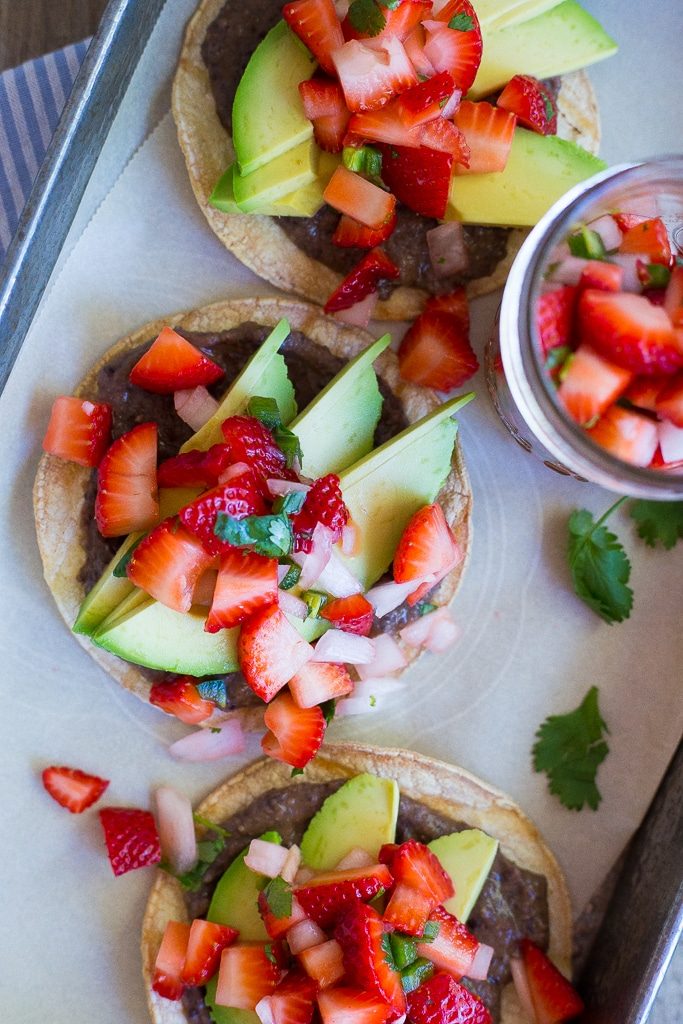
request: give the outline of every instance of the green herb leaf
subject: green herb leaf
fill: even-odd
[[[386,18],[374,0],[353,0],[349,7],[348,12],[349,21],[356,30],[366,36],[376,36],[386,27]]]
[[[279,919],[291,916],[292,910],[292,888],[280,875],[270,880],[263,891],[268,906],[272,914]]]
[[[572,349],[568,346],[556,346],[548,350],[545,363],[545,368],[549,373],[558,372],[558,379],[561,379],[564,370],[567,365],[568,358],[572,356]]]
[[[633,591],[628,586],[631,568],[629,560],[618,538],[601,524],[624,499],[620,499],[596,523],[588,510],[575,510],[569,520],[569,536],[568,559],[576,594],[604,620],[609,623],[620,622],[629,617],[633,601]]]
[[[283,578],[279,585],[280,589],[287,590],[292,589],[298,581],[301,574],[301,567],[295,564],[292,564]]]
[[[554,104],[551,98],[544,92],[542,92],[542,97],[544,102],[545,110],[545,114],[548,122],[552,121],[556,113],[556,109]]]
[[[397,966],[394,959],[392,945],[389,932],[384,932],[381,937],[380,942],[381,947],[384,954],[384,960],[389,967],[393,970],[395,970]]]
[[[431,613],[437,610],[437,605],[433,603],[429,602],[422,602],[418,607],[419,616],[423,616]]]
[[[320,705],[325,721],[327,727],[335,717],[336,709],[336,700],[332,698],[321,703]]]
[[[300,443],[297,435],[284,426],[280,426],[273,431],[273,437],[280,450],[285,454],[287,467],[291,469],[296,459],[300,464],[303,457]]]
[[[430,978],[435,970],[435,965],[424,957],[420,957],[407,967],[400,972],[402,986],[405,993],[407,994],[418,988],[422,983]]]
[[[264,952],[267,959],[273,964],[277,964],[276,958],[274,954],[272,944],[269,943],[264,946]]]
[[[452,29],[465,32],[470,31],[474,28],[474,22],[471,16],[463,12],[461,12],[449,20],[448,27]]]
[[[301,511],[307,495],[306,492],[294,491],[276,499],[272,507],[273,513],[278,514],[284,513],[290,515],[294,515]]]
[[[548,778],[550,792],[557,796],[566,808],[580,811],[586,804],[595,811],[602,797],[595,782],[598,767],[606,757],[609,749],[603,738],[603,732],[609,732],[598,708],[598,689],[593,685],[577,710],[565,714],[549,716],[541,725],[536,734],[538,739],[532,750],[534,769],[538,772],[545,772]]]
[[[393,959],[396,969],[401,970],[414,962],[417,958],[417,939],[412,937],[393,932],[394,933],[388,933],[392,952]]]
[[[295,767],[294,769],[293,767],[289,777],[293,778],[299,775],[303,775],[304,773],[304,769],[299,767]]]
[[[122,555],[113,570],[114,577],[119,578],[127,578],[127,567],[137,547],[144,538],[144,534]]]
[[[654,263],[642,264],[638,261],[638,275],[644,288],[664,288],[668,285],[670,278],[670,270],[665,265]]]
[[[650,546],[655,547],[659,541],[665,549],[672,549],[678,540],[683,538],[683,502],[670,502],[650,501],[642,499],[634,501],[629,508],[631,516],[637,524],[637,535]]]
[[[197,891],[201,885],[207,870],[212,865],[224,848],[230,833],[207,819],[195,814],[194,819],[195,823],[207,829],[214,837],[200,840],[197,844],[197,863],[189,871],[179,874],[171,871],[168,865],[162,865],[167,872],[174,875],[185,890],[192,892]]]
[[[282,425],[281,415],[276,400],[271,397],[254,396],[250,398],[247,407],[247,411],[248,415],[260,420],[271,432]]]
[[[241,519],[237,519],[225,513],[218,513],[213,532],[220,538],[237,547],[241,547],[269,557],[280,557],[288,554],[292,545],[293,537],[291,524],[286,514],[257,516],[247,516]]]
[[[423,934],[421,940],[423,942],[433,942],[439,933],[440,927],[440,923],[437,921],[427,921],[424,927]]]
[[[204,680],[196,684],[196,688],[202,698],[211,701],[223,710],[227,707],[228,699],[226,681],[224,677],[219,678]]]

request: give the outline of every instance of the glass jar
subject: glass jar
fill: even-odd
[[[609,212],[642,210],[646,216],[660,216],[666,224],[674,247],[683,252],[683,156],[668,156],[652,161],[612,168],[573,188],[548,211],[524,242],[512,266],[492,335],[487,346],[485,362],[487,388],[501,419],[517,442],[556,472],[598,484],[620,494],[657,499],[683,499],[683,468],[671,469],[640,468],[620,460],[593,442],[585,430],[569,417],[557,399],[549,373],[544,366],[533,315],[547,269],[556,257],[557,247],[581,225]]]

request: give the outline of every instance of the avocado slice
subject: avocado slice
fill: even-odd
[[[476,11],[481,27],[487,29],[495,30],[519,23],[541,15],[559,4],[562,0],[477,0]]]
[[[521,128],[516,128],[508,161],[504,171],[495,173],[453,175],[445,219],[487,225],[531,227],[536,224],[552,205],[568,190],[606,167],[605,162],[573,143],[551,135],[546,136]]]
[[[360,553],[354,556],[339,555],[366,591],[385,572],[392,560],[400,538],[410,518],[419,508],[434,501],[450,470],[457,423],[450,417],[475,397],[472,392],[452,399],[375,450],[340,475],[342,493],[352,518],[360,533]]]
[[[499,842],[479,829],[468,829],[438,837],[427,845],[438,858],[442,866],[452,879],[456,894],[444,904],[445,908],[463,922],[467,920],[486,880],[490,871],[499,846]]]
[[[298,87],[300,82],[310,78],[316,69],[315,58],[283,21],[279,21],[267,34],[252,54],[236,90],[232,111],[233,143],[240,172],[247,175],[313,136],[313,126],[305,115]]]
[[[390,344],[391,336],[386,334],[358,355],[340,371],[290,425],[290,429],[299,437],[303,454],[302,470],[308,477],[316,478],[331,472],[339,473],[372,450],[374,434],[381,412],[382,400],[372,363]]]
[[[394,842],[399,803],[399,788],[394,780],[363,773],[348,780],[334,793],[328,797],[309,823],[301,842],[302,859],[306,865],[316,870],[331,870],[350,850],[359,847],[377,859],[381,845]]]
[[[341,155],[321,151],[316,152],[317,160],[317,174],[315,179],[310,183],[268,203],[251,208],[251,214],[277,216],[307,217],[315,215],[324,203],[323,193],[335,169],[341,162]],[[235,164],[231,164],[215,187],[209,201],[214,207],[228,214],[236,214],[244,212],[237,204],[234,193],[233,175],[238,173]]]
[[[240,210],[246,213],[257,212],[263,205],[274,203],[285,195],[308,186],[316,182],[318,174],[318,158],[319,150],[312,138],[304,141],[246,174],[233,171],[233,188],[234,198]]]
[[[291,329],[287,320],[281,319],[231,385],[213,416],[181,448],[181,452],[197,449],[206,450],[223,439],[220,427],[224,420],[243,411],[249,399],[255,396],[270,397],[276,399],[283,423],[287,425],[297,413],[293,387],[289,379],[285,362],[278,350],[290,334]]]
[[[251,871],[244,863],[248,847],[237,856],[224,873],[215,888],[206,916],[208,921],[236,928],[239,932],[238,942],[264,942],[269,939],[257,906],[258,893],[265,887],[266,879]],[[211,1015],[216,1024],[259,1024],[259,1019],[255,1012],[215,1005],[217,980],[216,976],[207,983],[205,1000],[210,1009]],[[281,837],[276,831],[264,833],[260,838],[266,842],[281,843]]]
[[[469,99],[480,99],[501,88],[516,74],[530,75],[540,79],[563,74],[591,65],[616,53],[617,45],[597,21],[574,0],[565,0],[538,16],[507,27],[494,30],[483,29],[483,58],[474,83],[468,95]]]

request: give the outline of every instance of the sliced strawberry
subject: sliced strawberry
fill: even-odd
[[[383,919],[376,910],[364,903],[356,903],[343,913],[337,921],[334,933],[343,953],[343,964],[348,982],[387,1001],[395,1012],[397,1018],[406,1012],[406,1002],[399,973],[388,963],[385,945],[385,931]]]
[[[455,895],[451,878],[443,868],[437,856],[423,844],[413,838],[397,846],[392,844],[383,847],[380,851],[380,860],[388,865],[390,871],[396,882],[405,884],[417,890],[432,902],[434,907]]]
[[[468,331],[463,330],[454,316],[445,312],[425,310],[414,322],[404,336],[399,347],[398,355],[401,377],[414,383],[444,391],[460,386],[476,372],[479,366],[478,359],[471,346]]]
[[[269,937],[274,940],[282,939],[290,928],[306,919],[305,913],[296,898],[292,898],[292,908],[291,913],[285,916],[276,916],[271,909],[265,891],[261,890],[258,896],[258,909]]]
[[[424,47],[426,40],[426,33],[422,24],[418,24],[404,41],[404,47],[409,58],[419,76],[425,78],[429,78],[435,75],[436,71],[427,57],[424,51]]]
[[[461,561],[462,553],[439,504],[435,503],[419,510],[410,519],[401,537],[394,558],[393,569],[395,581],[401,583],[429,575],[433,575],[433,580],[422,584],[417,590],[408,596],[407,601],[412,605],[421,600],[425,594],[449,573]]]
[[[266,557],[256,553],[232,549],[221,556],[219,571],[210,611],[205,626],[207,632],[214,633],[221,629],[234,627],[242,623],[259,609],[277,603],[278,594],[277,559]]]
[[[394,217],[396,201],[394,196],[356,173],[340,165],[334,172],[323,194],[324,200],[336,210],[353,218],[373,230],[380,229]]]
[[[234,942],[238,935],[238,931],[232,927],[196,918],[191,924],[185,960],[181,975],[182,981],[189,986],[203,985],[215,974],[218,969],[222,951]]]
[[[652,376],[644,377],[635,377],[623,393],[623,399],[640,409],[648,410],[653,413],[657,412],[656,405],[658,396],[671,379],[668,375]]]
[[[455,83],[449,71],[444,71],[420,83],[402,94],[396,102],[396,109],[403,123],[409,128],[422,124],[440,116],[444,101],[450,97],[455,89]]]
[[[610,293],[588,288],[581,293],[578,304],[578,331],[581,338],[609,360],[638,374],[672,373],[683,366],[683,345],[676,333],[664,308],[653,306],[645,297],[629,293]]]
[[[384,921],[395,929],[409,935],[421,936],[430,913],[433,908],[433,901],[413,887],[398,882],[393,890],[384,912]]]
[[[618,251],[623,254],[629,253],[648,256],[650,261],[661,264],[667,267],[671,266],[672,254],[666,226],[660,218],[653,218],[643,221],[629,228],[623,236]]]
[[[185,983],[182,977],[182,973],[190,934],[190,924],[171,920],[167,922],[161,944],[156,958],[153,975],[152,988],[156,993],[164,998],[175,1001],[180,999],[185,988]]]
[[[334,69],[331,54],[343,45],[344,41],[341,25],[334,5],[333,0],[295,0],[284,5],[282,16],[290,27],[314,55],[321,67],[329,74],[334,74]]]
[[[222,950],[215,998],[218,1005],[231,1007],[236,1009],[253,1010],[262,998],[272,995],[278,983],[281,971],[265,944],[234,944]]]
[[[447,973],[440,970],[407,996],[408,1018],[413,1024],[467,1024],[493,1024],[493,1019],[485,1004],[476,996]]]
[[[551,95],[535,77],[524,75],[515,75],[507,84],[496,101],[498,106],[516,115],[518,121],[526,127],[542,135],[557,134],[557,109]]]
[[[483,48],[481,31],[477,16],[469,0],[450,0],[439,12],[435,21],[424,20],[423,25],[427,33],[427,37],[424,49],[427,57],[437,72],[447,71],[451,74],[457,88],[466,93],[474,82],[482,57]]]
[[[208,491],[180,510],[179,518],[184,527],[200,541],[208,553],[215,555],[229,554],[231,546],[214,532],[219,513],[238,519],[251,515],[261,515],[266,513],[267,508],[259,490],[255,474],[246,474],[235,477],[228,482]]]
[[[192,450],[167,459],[159,465],[157,473],[159,487],[183,487],[200,486],[209,488],[216,485],[220,476],[235,460],[228,445],[222,442],[211,447],[208,451]]]
[[[318,995],[318,1007],[323,1024],[385,1024],[392,1015],[391,1006],[379,997],[355,988],[343,986],[327,989]]]
[[[325,304],[324,311],[330,313],[349,308],[377,290],[381,280],[396,279],[401,272],[380,248],[374,248],[367,253],[351,271],[332,294]]]
[[[670,279],[665,292],[664,301],[664,307],[674,327],[679,328],[683,327],[683,266],[679,265],[672,270]]]
[[[306,115],[313,123],[315,140],[320,147],[329,152],[342,152],[350,116],[339,82],[317,77],[299,83],[299,91],[301,95]]]
[[[225,375],[225,371],[174,330],[165,326],[147,351],[132,368],[129,375],[131,383],[148,391],[160,394],[171,394],[176,391],[213,383]]]
[[[111,431],[112,417],[111,407],[105,403],[94,403],[83,399],[61,395],[54,401],[47,430],[42,443],[43,450],[62,459],[89,467],[96,467],[100,462],[109,444]]]
[[[480,944],[473,934],[455,917],[446,911],[443,907],[437,906],[429,916],[429,921],[437,925],[436,934],[429,942],[419,943],[417,947],[418,955],[426,957],[439,968],[447,971],[457,979],[468,975]]]
[[[623,286],[624,268],[617,264],[591,259],[586,264],[581,273],[579,284],[579,288],[595,288],[601,290],[615,292],[621,291]]]
[[[339,539],[349,518],[349,512],[342,495],[339,477],[335,474],[331,473],[315,480],[307,494],[303,505],[299,513],[291,517],[295,538],[295,550],[307,552],[311,550],[311,538],[316,525],[320,523],[333,532],[335,541]]]
[[[382,863],[369,866],[320,873],[296,889],[296,897],[307,915],[323,929],[331,928],[342,913],[359,902],[368,902],[392,885],[392,878],[389,868]]]
[[[172,677],[169,681],[154,683],[150,689],[149,698],[150,703],[167,713],[173,715],[186,724],[195,725],[209,718],[215,710],[215,706],[212,702],[201,697],[196,685],[198,680],[190,676]]]
[[[514,134],[516,120],[514,114],[486,102],[474,102],[463,100],[454,115],[454,123],[464,134],[471,153],[470,163],[467,168],[460,166],[456,167],[456,173],[485,173],[503,171],[507,163]]]
[[[299,961],[309,977],[316,982],[320,990],[326,989],[344,977],[344,967],[342,949],[337,941],[332,939],[301,951],[298,955]]]
[[[108,786],[109,781],[74,768],[62,766],[50,766],[42,771],[42,780],[44,788],[55,801],[73,813],[81,813],[96,802],[102,795]]]
[[[351,39],[331,55],[344,95],[348,109],[353,113],[364,110],[372,110],[383,106],[394,97],[406,91],[418,83],[417,75],[399,38],[393,35],[385,37],[361,41]]]
[[[520,948],[524,964],[537,1024],[560,1024],[577,1016],[584,1008],[583,1002],[571,984],[559,971],[542,950],[528,939],[521,939]]]
[[[118,536],[136,531],[146,531],[158,521],[159,511],[156,470],[157,448],[157,426],[153,423],[144,423],[135,427],[113,442],[99,464],[97,492],[95,503],[95,516],[99,532],[105,537]]]
[[[245,622],[241,629],[238,646],[240,666],[248,684],[254,692],[266,702],[270,701],[297,671],[312,657],[313,649],[300,635],[276,605],[270,605],[258,611]]]
[[[304,768],[322,745],[326,725],[324,716],[320,707],[300,708],[294,701],[289,692],[283,692],[273,699],[264,712],[264,722],[268,731],[261,744],[265,753],[269,756],[297,768]]]
[[[453,122],[439,117],[422,126],[421,133],[421,141],[422,145],[433,150],[449,153],[453,156],[454,162],[468,168],[471,156],[469,147],[464,134]]]
[[[382,176],[383,180],[398,200],[416,212],[429,217],[443,218],[447,205],[454,159],[450,152],[433,150],[423,146],[415,148],[396,145],[388,146],[384,145],[380,147],[383,155]]]
[[[110,807],[99,810],[99,814],[109,858],[114,874],[118,876],[132,870],[159,863],[161,856],[160,844],[155,822],[151,812],[135,808]]]
[[[578,293],[576,286],[564,286],[545,292],[538,297],[536,308],[536,326],[540,339],[542,352],[545,357],[552,348],[570,345],[574,320],[576,299]]]
[[[669,380],[658,392],[655,403],[655,410],[660,417],[669,421],[679,427],[683,427],[683,372],[667,379]]]
[[[214,558],[204,548],[200,541],[180,525],[174,517],[165,520],[137,545],[126,568],[128,579],[134,584],[168,607],[180,612],[188,612],[192,604],[193,592],[201,575],[213,564]]]
[[[269,1001],[274,1024],[311,1024],[314,1010],[317,987],[315,981],[298,970],[290,970],[274,989]]]
[[[396,210],[393,215],[380,229],[371,229],[345,214],[342,215],[332,237],[333,244],[343,248],[355,247],[364,248],[373,248],[383,243],[393,232],[397,223]]]
[[[612,405],[605,411],[596,424],[587,431],[589,437],[616,457],[637,466],[646,466],[650,464],[658,444],[657,424],[651,419],[643,415]]]
[[[289,689],[293,699],[299,708],[311,708],[328,700],[345,696],[352,692],[354,683],[344,665],[333,663],[310,661],[299,669],[297,673],[289,682]]]
[[[470,322],[469,304],[466,290],[464,286],[458,286],[452,292],[439,295],[430,296],[425,303],[425,310],[446,312],[454,316],[463,330],[469,332]]]
[[[416,148],[421,145],[422,131],[420,125],[413,127],[406,126],[400,115],[397,102],[393,102],[379,110],[366,111],[354,114],[349,121],[349,137],[346,144],[355,144],[354,140],[368,140],[372,142],[381,142],[393,146],[402,146],[412,148]]]
[[[373,605],[361,594],[356,594],[348,597],[340,598],[329,601],[323,608],[320,613],[323,618],[332,623],[337,628],[350,633],[364,636],[368,636],[372,627],[374,612]]]
[[[232,462],[245,462],[265,478],[287,478],[292,475],[287,469],[285,455],[277,445],[270,430],[259,420],[254,417],[244,416],[232,416],[222,423],[221,430],[232,455]]]
[[[557,394],[558,398],[573,420],[581,425],[589,424],[604,412],[625,390],[632,379],[632,373],[605,359],[587,344],[582,343],[567,361],[563,369]]]

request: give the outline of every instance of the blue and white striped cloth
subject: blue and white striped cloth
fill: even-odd
[[[74,82],[88,45],[87,40],[31,61],[0,74],[0,264],[3,259],[17,226],[20,215]]]

